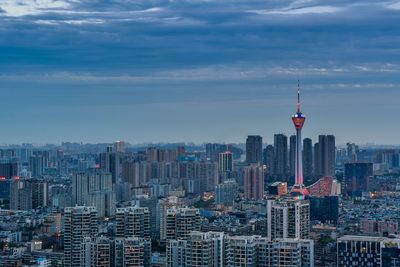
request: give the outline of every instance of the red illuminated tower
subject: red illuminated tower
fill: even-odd
[[[303,178],[302,157],[302,144],[301,131],[305,121],[306,117],[301,113],[300,104],[300,85],[298,80],[298,92],[297,113],[292,116],[292,120],[296,129],[296,143],[295,166],[295,183],[292,188],[291,193],[305,196],[309,194],[309,193],[303,182]]]

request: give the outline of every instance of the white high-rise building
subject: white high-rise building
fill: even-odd
[[[308,200],[301,200],[288,197],[286,198],[282,198],[275,200],[268,200],[267,213],[267,227],[268,237],[272,240],[279,238],[289,238],[308,239],[310,235],[310,205]]]
[[[79,206],[74,207],[68,207],[64,209],[64,266],[69,267],[84,266],[85,262],[85,258],[84,241],[85,237],[90,237],[95,236],[98,232],[97,217],[97,211],[95,207]]]
[[[132,237],[134,236],[144,238],[150,238],[150,213],[148,208],[144,207],[125,207],[123,208],[117,208],[116,215],[116,236],[120,238],[123,237]]]
[[[165,226],[166,240],[181,239],[186,239],[190,232],[200,230],[200,226],[201,220],[199,210],[195,208],[190,208],[186,207],[184,208],[172,208],[167,210],[165,220]]]

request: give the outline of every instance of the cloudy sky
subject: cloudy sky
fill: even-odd
[[[400,2],[379,0],[297,0],[111,0],[0,0],[0,88],[2,105],[0,143],[81,141],[86,142],[108,142],[119,139],[135,143],[165,141],[210,141],[243,142],[248,134],[261,134],[267,142],[271,141],[274,133],[294,133],[290,118],[295,109],[297,79],[301,80],[303,95],[303,110],[307,117],[304,134],[315,139],[318,134],[335,133],[339,144],[349,141],[360,143],[400,144],[400,27]]]

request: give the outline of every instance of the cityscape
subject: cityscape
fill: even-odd
[[[300,136],[307,117],[301,112],[300,81],[297,90],[298,99],[296,113],[291,117],[297,135],[274,134],[274,144],[264,145],[262,136],[249,134],[244,144],[167,144],[138,147],[119,141],[108,144],[84,144],[65,142],[61,146],[51,145],[36,147],[31,144],[16,145],[1,149],[0,178],[1,217],[0,232],[2,253],[0,259],[1,266],[250,266],[400,266],[400,237],[399,233],[400,211],[400,153],[400,149],[361,148],[353,142],[342,147],[336,146],[334,134],[320,135],[317,142]]]
[[[399,140],[400,58],[400,1],[285,0],[279,1],[241,0],[114,0],[0,0],[0,90],[2,97],[0,144],[0,267],[373,267],[400,267],[400,144]]]

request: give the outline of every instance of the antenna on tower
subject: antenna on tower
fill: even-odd
[[[300,112],[300,82],[298,78],[298,91],[297,89],[298,96],[297,111],[299,114]]]

